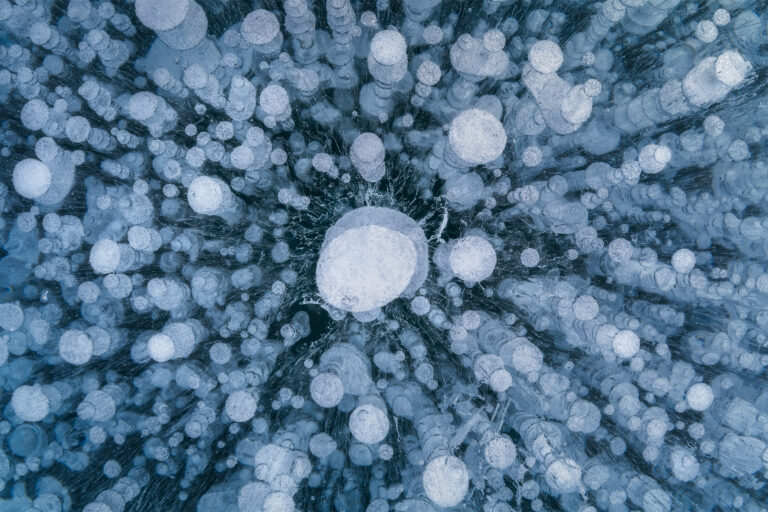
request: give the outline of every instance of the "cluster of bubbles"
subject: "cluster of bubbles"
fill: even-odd
[[[0,367],[0,512],[117,512],[148,511],[251,512],[624,511],[767,510],[768,456],[768,171],[767,7],[763,0],[365,0],[0,0]]]

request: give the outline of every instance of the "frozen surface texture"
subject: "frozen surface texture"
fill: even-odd
[[[0,0],[0,308],[0,512],[609,512],[768,511],[768,5],[761,0]]]

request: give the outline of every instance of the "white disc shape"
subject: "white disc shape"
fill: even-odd
[[[495,268],[497,261],[496,253],[493,247],[485,238],[479,236],[471,235],[462,238],[457,241],[450,252],[449,258],[449,262],[452,272],[464,281],[474,283],[482,281],[488,278],[492,273]]]
[[[683,248],[676,251],[673,255],[671,260],[672,266],[676,272],[683,273],[689,273],[695,266],[696,260],[696,256],[691,250]]]
[[[633,331],[627,330],[620,330],[614,337],[612,341],[612,347],[615,354],[621,358],[629,358],[635,355],[638,351],[640,347],[640,339]]]
[[[516,448],[509,436],[503,434],[492,437],[486,444],[484,451],[484,457],[490,466],[499,469],[503,469],[511,466],[515,459],[516,455]]]
[[[714,398],[714,395],[710,386],[704,383],[696,383],[689,387],[686,393],[686,401],[691,409],[698,411],[703,411],[709,408],[713,402]]]
[[[401,295],[408,286],[416,270],[417,262],[417,252],[413,241],[403,233],[377,225],[368,225],[347,230],[332,240],[322,251],[317,266],[317,285],[320,293],[326,301],[336,308],[351,312],[363,312],[382,307]]]
[[[166,333],[159,333],[152,336],[148,341],[147,347],[150,358],[157,362],[165,362],[173,358],[175,347],[172,339]]]
[[[14,188],[18,194],[27,199],[35,199],[46,193],[50,188],[52,181],[52,174],[49,168],[43,163],[35,159],[26,159],[17,163],[13,171],[13,175],[12,179]]]
[[[84,332],[79,330],[73,329],[63,333],[59,341],[59,354],[64,361],[77,366],[85,364],[89,361],[93,355],[93,342],[89,336]]]
[[[136,15],[140,22],[152,30],[161,31],[173,29],[182,23],[189,10],[189,0],[137,0],[135,4],[135,9]]]
[[[225,411],[228,417],[236,422],[246,422],[253,418],[256,412],[257,405],[257,401],[252,394],[244,390],[239,390],[230,394],[227,399],[225,405]]]
[[[422,481],[425,492],[428,498],[437,505],[443,507],[452,507],[458,505],[463,500],[467,493],[469,484],[469,474],[465,464],[459,459],[453,456],[444,455],[431,460],[425,468]]]
[[[199,176],[192,181],[189,186],[187,196],[189,205],[196,213],[200,214],[209,215],[215,213],[223,201],[223,194],[217,182],[213,178],[206,176]]]
[[[23,385],[15,389],[11,398],[11,405],[15,413],[21,420],[29,422],[38,422],[45,418],[50,411],[50,402],[47,396],[43,393],[42,388],[38,385]]]
[[[383,440],[386,436],[388,432],[390,424],[386,412],[372,404],[363,404],[355,409],[350,415],[349,426],[352,435],[359,441],[366,444],[374,444]]]
[[[448,134],[448,143],[457,156],[468,165],[473,166],[488,164],[501,156],[506,146],[507,136],[502,123],[491,114],[483,110],[477,109],[469,109],[460,113],[452,120]]]
[[[344,394],[344,388],[341,379],[337,376],[331,373],[322,373],[314,377],[310,385],[310,394],[313,400],[320,406],[326,408],[332,408],[339,404]]]
[[[546,471],[545,476],[546,481],[552,488],[558,492],[566,493],[573,492],[577,490],[581,481],[582,470],[576,462],[568,458],[563,458],[555,461],[549,465]]]

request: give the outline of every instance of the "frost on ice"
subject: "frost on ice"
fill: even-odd
[[[768,511],[768,231],[768,92],[765,87],[768,7],[759,0],[446,0],[0,0],[0,512],[333,512],[546,511],[599,512]]]

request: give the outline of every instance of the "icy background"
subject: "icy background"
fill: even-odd
[[[0,0],[0,512],[317,512],[560,511],[578,512],[767,511],[768,466],[768,89],[768,3],[764,0],[366,0]]]

